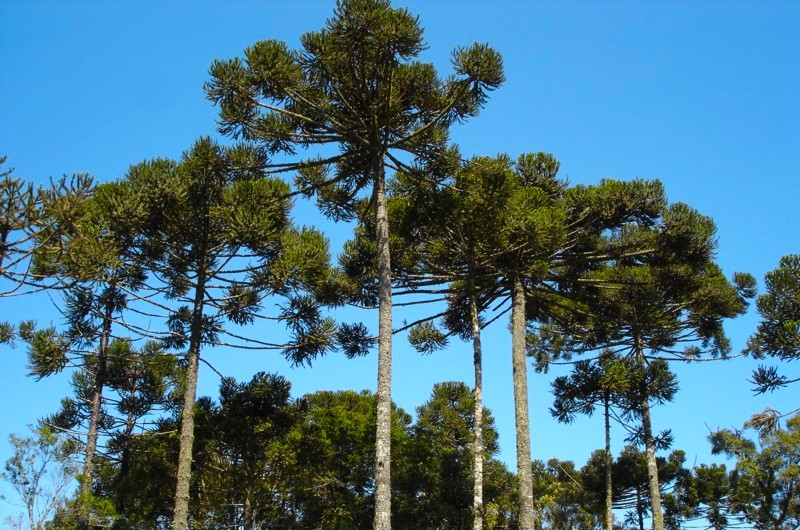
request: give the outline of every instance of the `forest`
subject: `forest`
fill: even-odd
[[[477,124],[507,80],[503,56],[489,44],[477,43],[453,50],[448,72],[418,58],[428,48],[418,16],[385,0],[339,0],[322,28],[301,34],[298,49],[278,40],[261,40],[211,64],[202,90],[217,114],[217,136],[199,136],[177,158],[157,157],[134,161],[122,178],[100,182],[83,172],[37,184],[15,174],[12,153],[0,158],[0,304],[0,352],[27,356],[28,377],[40,381],[67,377],[70,394],[53,399],[52,412],[9,438],[12,453],[0,474],[19,513],[6,517],[6,527],[36,530],[77,529],[560,529],[799,528],[800,522],[800,417],[795,409],[754,411],[747,423],[710,430],[707,443],[727,463],[690,461],[657,412],[681,390],[676,366],[721,363],[742,355],[760,363],[747,378],[756,394],[790,391],[797,380],[788,364],[800,356],[800,254],[782,255],[762,280],[747,272],[722,271],[716,222],[685,202],[667,200],[667,186],[658,179],[601,179],[592,184],[569,182],[556,155],[537,150],[511,155],[464,155],[453,139],[455,129]],[[311,370],[328,355],[377,358],[374,390],[320,390],[296,396],[289,373],[258,371],[241,380],[224,374],[209,360],[212,350],[234,357],[259,352]],[[402,341],[421,355],[436,356],[456,342],[468,350],[471,381],[437,381],[412,412],[393,402],[392,358]],[[535,406],[566,425],[593,414],[602,419],[604,444],[584,462],[533,459],[530,412]],[[500,355],[510,362],[514,429],[513,466],[500,459],[499,432],[492,410],[485,406],[484,369]],[[759,317],[744,346],[731,342],[724,325],[753,309]],[[547,403],[529,403],[529,378],[556,368]],[[28,296],[48,299],[50,315],[16,320],[14,306]],[[337,249],[321,226],[347,226],[349,238]],[[220,380],[215,395],[203,395],[197,383],[206,373]],[[486,340],[488,330],[508,335],[507,352]],[[299,203],[314,204],[316,219],[295,213]]]

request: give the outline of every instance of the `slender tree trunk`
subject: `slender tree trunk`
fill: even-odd
[[[636,354],[638,363],[644,372],[640,384],[640,390],[641,400],[640,404],[644,442],[645,442],[649,489],[651,500],[653,530],[664,530],[664,522],[661,502],[661,498],[656,457],[655,442],[652,427],[646,376],[646,368],[643,350],[637,338]]]
[[[192,461],[194,434],[194,408],[196,400],[200,353],[203,331],[202,327],[205,291],[205,253],[203,253],[197,279],[190,331],[189,349],[187,355],[187,366],[184,397],[181,418],[177,479],[172,530],[185,530],[188,526],[188,514],[190,494],[191,465]]]
[[[473,468],[473,530],[482,530],[483,526],[484,507],[483,502],[483,463],[484,441],[482,421],[483,406],[482,401],[482,358],[481,333],[476,296],[474,290],[470,295],[470,312],[472,328],[474,375],[475,379],[474,394],[474,423]]]
[[[115,502],[117,513],[122,514],[126,513],[128,505],[128,497],[130,493],[124,483],[127,478],[129,473],[133,439],[133,433],[135,422],[133,415],[129,413],[126,422],[125,430],[122,436],[123,443],[120,462],[120,470],[116,478],[115,483],[117,491]]]
[[[86,446],[82,473],[83,479],[80,485],[80,508],[78,520],[76,526],[77,530],[87,530],[89,526],[89,507],[87,502],[92,492],[92,487],[94,471],[94,459],[96,452],[102,403],[102,397],[106,376],[108,352],[114,306],[113,300],[114,296],[114,287],[110,287],[111,292],[107,293],[107,299],[103,311],[103,318],[96,361],[94,367],[94,382],[90,402],[91,406]]]
[[[610,398],[607,393],[604,398],[605,434],[605,475],[606,487],[605,518],[604,524],[605,530],[613,530],[613,498],[612,469],[611,437],[610,430]]]
[[[534,529],[530,436],[528,397],[526,333],[525,300],[525,291],[521,280],[518,276],[514,281],[512,296],[512,358],[516,429],[517,469],[520,503],[520,530],[530,530]]]
[[[644,509],[642,497],[641,492],[639,487],[637,485],[636,491],[636,495],[637,499],[636,504],[636,508],[638,517],[639,527],[640,530],[645,530],[644,521]]]
[[[243,530],[254,530],[254,525],[252,503],[251,499],[252,495],[252,487],[251,485],[252,481],[248,479],[248,485],[245,492],[244,506],[243,509]]]
[[[373,168],[376,209],[376,231],[379,289],[378,364],[376,432],[376,464],[375,478],[376,484],[374,530],[391,530],[391,387],[392,365],[392,286],[391,261],[389,243],[389,227],[384,169],[381,155],[373,161]]]

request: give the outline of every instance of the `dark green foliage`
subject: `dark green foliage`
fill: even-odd
[[[683,527],[687,521],[692,521],[705,519],[714,530],[722,530],[735,525],[738,521],[731,510],[731,502],[736,474],[728,471],[725,464],[715,464],[709,465],[701,464],[679,478],[676,483],[673,492],[665,497],[665,517],[669,528],[676,530]]]
[[[786,428],[760,434],[757,441],[747,438],[742,431],[724,429],[709,436],[713,453],[726,455],[736,461],[735,467],[728,476],[728,486],[720,477],[720,492],[710,499],[719,505],[718,511],[724,514],[725,510],[758,529],[795,528],[800,524],[800,504],[798,500],[798,486],[800,482],[800,470],[797,465],[800,460],[800,417],[795,416],[786,423]]]
[[[273,374],[260,373],[244,384],[228,378],[221,382],[219,403],[200,397],[195,406],[195,434],[189,520],[193,526],[220,530],[234,526],[255,530],[271,528],[337,528],[354,530],[370,526],[374,509],[375,397],[368,392],[317,392],[293,401],[288,380]],[[442,383],[435,386],[430,400],[418,408],[418,419],[415,425],[402,409],[394,409],[392,436],[396,448],[393,517],[399,526],[424,530],[461,528],[471,520],[471,458],[473,398],[464,383]],[[120,517],[113,527],[119,529],[169,528],[178,449],[177,417],[168,416],[158,421],[155,430],[115,436],[109,441],[107,458],[100,459],[94,498],[112,501]],[[485,458],[485,529],[517,529],[514,475],[492,456],[497,452],[497,436],[489,410],[484,412],[484,426],[487,440]]]
[[[318,392],[305,396],[301,406],[308,411],[293,437],[297,448],[296,505],[302,528],[324,527],[346,529],[369,528],[374,514],[374,491],[375,399],[369,392]],[[410,417],[402,410],[393,414],[392,435],[395,446],[404,444]]]
[[[472,456],[474,413],[474,398],[472,392],[464,383],[436,383],[429,401],[417,408],[417,420],[412,430],[413,436],[410,442],[410,464],[408,474],[400,485],[412,499],[418,499],[410,506],[413,524],[419,528],[430,528],[453,529],[470,527],[472,519]],[[483,421],[484,455],[485,462],[491,461],[498,449],[494,420],[488,410],[484,410]],[[499,478],[489,472],[484,479],[488,483]],[[485,503],[491,503],[496,500],[487,495]]]
[[[779,267],[765,275],[766,293],[759,296],[756,301],[756,306],[762,319],[755,333],[749,340],[745,352],[757,358],[773,357],[783,361],[790,361],[800,357],[800,255],[787,255],[780,259]],[[756,393],[762,393],[780,388],[798,380],[781,374],[776,367],[761,366],[754,372],[752,381],[755,386]]]
[[[221,527],[233,525],[248,529],[263,528],[282,528],[290,525],[293,515],[288,509],[287,497],[283,498],[279,493],[286,490],[292,479],[294,460],[289,443],[288,434],[301,420],[301,409],[294,404],[290,397],[290,382],[274,374],[258,373],[247,383],[238,383],[231,379],[224,379],[220,385],[220,407],[212,409],[211,428],[213,441],[204,445],[204,455],[208,460],[207,468],[201,470],[202,498],[208,498],[208,509],[218,514],[205,524]]]
[[[601,517],[602,510],[592,511],[590,503],[590,491],[585,489],[581,481],[581,471],[576,469],[574,463],[570,461],[561,461],[554,458],[546,463],[538,460],[534,461],[532,467],[534,502],[534,511],[537,528],[549,528],[561,530],[589,530],[598,527]]]
[[[626,446],[612,463],[612,504],[614,509],[618,511],[624,510],[627,526],[639,528],[641,521],[648,517],[652,508],[648,482],[649,480],[646,454],[634,446]],[[605,506],[605,474],[606,458],[605,451],[599,450],[593,453],[586,464],[581,468],[579,481],[582,487],[583,495],[581,502],[585,510],[600,519]],[[689,471],[684,467],[685,455],[683,451],[674,450],[666,458],[658,457],[657,462],[661,486],[664,491],[685,486]],[[667,497],[665,504],[671,508],[675,505],[673,498]]]

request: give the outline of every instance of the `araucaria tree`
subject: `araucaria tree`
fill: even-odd
[[[57,234],[53,223],[69,223],[82,215],[82,206],[94,186],[92,178],[84,173],[51,181],[50,187],[36,187],[12,175],[14,170],[1,167],[6,161],[6,156],[0,156],[0,296],[18,295],[28,290],[42,288],[41,277],[32,274],[31,268],[33,252],[44,245],[58,245],[59,241],[53,241],[49,237]],[[13,328],[8,324],[3,324],[0,340],[11,340]]]
[[[542,152],[521,155],[515,162],[506,156],[472,159],[444,186],[420,192],[400,183],[398,190],[415,211],[414,217],[428,221],[413,231],[423,239],[417,247],[418,255],[408,260],[419,262],[420,272],[432,281],[450,281],[450,306],[444,321],[450,331],[477,339],[480,325],[479,311],[496,301],[501,311],[510,309],[504,304],[510,300],[517,457],[521,529],[532,529],[534,522],[528,394],[526,329],[530,321],[548,321],[560,312],[556,293],[567,290],[575,291],[575,278],[588,267],[609,259],[608,249],[599,245],[601,232],[641,218],[648,219],[658,211],[661,187],[656,183],[603,181],[599,186],[569,188],[567,183],[557,177],[559,162],[551,155]],[[481,516],[476,502],[476,528]],[[480,370],[479,358],[475,363],[476,370]]]
[[[61,370],[71,363],[81,370],[73,374],[73,384],[79,397],[83,396],[85,401],[79,408],[86,409],[86,422],[80,422],[86,429],[84,458],[79,500],[81,507],[77,525],[79,529],[88,528],[89,522],[88,508],[94,477],[94,459],[98,444],[104,388],[108,383],[109,349],[113,340],[112,329],[130,300],[127,294],[139,290],[145,278],[143,268],[130,256],[134,241],[127,227],[115,225],[115,217],[120,217],[115,202],[102,185],[89,197],[73,199],[72,215],[65,218],[60,211],[43,210],[41,214],[42,226],[36,235],[38,243],[32,257],[32,272],[39,278],[51,278],[63,287],[67,330],[57,335],[54,328],[27,332],[21,337],[30,343],[30,374],[40,378]]]
[[[783,361],[792,361],[800,358],[800,255],[794,254],[782,257],[778,268],[765,274],[766,293],[758,296],[756,306],[762,319],[757,328],[756,332],[749,340],[745,351],[757,358],[771,357]],[[786,377],[775,367],[760,366],[753,375],[753,381],[757,394],[772,390],[800,381],[800,377]],[[761,414],[762,421],[778,417],[770,414]],[[768,422],[765,426],[775,427],[774,422]]]
[[[292,51],[282,42],[262,41],[245,50],[245,58],[214,62],[211,68],[212,79],[206,87],[209,98],[221,107],[221,132],[261,143],[271,153],[296,154],[297,147],[332,146],[338,151],[322,150],[306,158],[271,166],[275,171],[297,171],[296,183],[303,194],[317,194],[320,206],[333,219],[353,219],[362,192],[366,192],[375,218],[375,242],[377,249],[377,298],[379,303],[375,529],[390,529],[390,453],[392,282],[386,191],[386,170],[402,170],[419,178],[433,178],[452,154],[447,145],[449,125],[478,114],[489,92],[504,82],[501,57],[486,45],[478,44],[456,50],[451,57],[455,73],[443,81],[431,65],[414,60],[425,48],[418,19],[403,9],[392,9],[388,0],[341,0],[323,29],[301,36],[302,50]]]
[[[560,422],[571,423],[578,413],[592,415],[597,405],[602,406],[604,420],[605,442],[604,458],[605,501],[602,527],[606,530],[613,530],[613,482],[612,475],[613,457],[611,451],[611,428],[612,407],[624,401],[623,397],[630,389],[633,383],[632,368],[628,358],[620,358],[608,352],[595,362],[584,360],[576,362],[572,374],[558,377],[553,382],[554,403],[550,410],[551,414]]]
[[[153,276],[151,287],[158,288],[166,298],[161,307],[170,310],[168,334],[162,339],[166,346],[183,349],[186,366],[185,387],[180,426],[180,438],[173,528],[183,530],[188,525],[189,491],[194,433],[193,415],[201,350],[204,345],[242,345],[241,339],[224,322],[240,325],[252,323],[258,315],[264,296],[285,295],[291,298],[277,318],[287,322],[294,336],[288,341],[248,341],[251,346],[284,349],[284,353],[295,363],[308,362],[332,344],[335,334],[334,322],[322,316],[313,300],[306,296],[293,296],[297,291],[327,277],[329,262],[326,240],[314,230],[292,228],[289,216],[290,202],[288,186],[278,179],[266,177],[259,169],[267,163],[262,150],[240,146],[223,148],[206,138],[197,141],[179,162],[159,159],[133,166],[126,179],[118,184],[118,199],[126,209],[130,225],[141,235],[140,256]],[[168,303],[172,298],[182,305],[172,310]]]
[[[728,281],[714,261],[716,243],[714,222],[680,202],[664,208],[657,219],[647,225],[627,224],[609,235],[610,248],[628,249],[609,265],[595,270],[586,276],[586,283],[600,286],[588,306],[587,312],[595,316],[581,322],[568,320],[544,332],[553,340],[543,341],[565,352],[581,352],[610,348],[619,355],[631,357],[639,373],[629,394],[633,399],[625,406],[641,419],[641,437],[646,451],[654,530],[663,530],[664,526],[656,454],[658,438],[652,431],[651,402],[667,400],[676,389],[667,365],[669,361],[698,361],[707,353],[713,358],[727,357],[731,348],[722,326],[723,320],[743,314],[747,307],[747,299],[753,296],[754,279],[748,274],[735,274],[733,283]]]

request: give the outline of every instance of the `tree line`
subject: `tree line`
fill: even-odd
[[[641,445],[647,488],[622,503],[660,530],[690,513],[673,509],[679,494],[664,492],[670,461],[659,461],[655,451],[671,446],[670,433],[655,430],[651,406],[671,399],[678,387],[669,363],[726,358],[733,350],[722,323],[745,312],[756,294],[754,277],[740,272],[727,279],[715,261],[715,223],[686,204],[669,202],[661,182],[604,180],[595,185],[573,185],[558,176],[558,159],[544,152],[464,159],[448,134],[451,126],[477,116],[504,78],[501,55],[484,43],[454,50],[449,77],[416,58],[426,47],[417,17],[382,0],[342,0],[323,29],[303,34],[299,51],[277,41],[259,41],[237,58],[214,61],[204,91],[220,111],[219,130],[230,142],[201,138],[177,160],[158,158],[132,165],[124,179],[96,185],[84,174],[36,189],[4,172],[0,259],[5,295],[45,289],[60,297],[65,326],[40,327],[36,322],[3,323],[0,338],[27,344],[31,375],[40,379],[72,367],[74,393],[43,425],[77,435],[83,453],[78,492],[71,513],[77,528],[90,528],[104,512],[117,528],[138,517],[167,527],[324,528],[407,527],[532,529],[546,525],[538,476],[567,477],[572,484],[584,484],[573,465],[531,463],[527,364],[546,371],[551,362],[575,362],[574,374],[555,380],[552,414],[563,422],[602,407],[608,440],[602,454],[602,517],[585,524],[613,528],[616,484],[623,484],[610,450],[611,420],[630,426],[629,442]],[[462,445],[447,486],[411,472],[436,472],[446,465],[409,447],[424,442],[435,452],[437,438],[422,431],[391,404],[392,336],[403,331],[418,350],[430,353],[457,339],[472,343],[475,380],[472,390],[459,386],[459,421],[436,427]],[[247,385],[224,379],[218,404],[196,395],[204,347],[278,350],[294,364],[308,364],[334,349],[353,357],[379,352],[375,395],[310,395],[292,404],[281,376],[260,374]],[[509,320],[516,428],[516,474],[510,476],[492,457],[494,432],[482,402],[482,329],[498,320]],[[800,341],[798,299],[799,257],[787,256],[767,279],[767,292],[756,300],[763,321],[745,351],[757,357],[796,358]],[[348,400],[374,424],[368,459],[351,464],[359,479],[314,474],[315,458],[349,459],[345,445],[320,454],[329,440],[316,440],[318,422],[343,422],[334,429],[357,428],[345,417],[315,419],[311,410],[324,415]],[[354,235],[333,263],[324,233],[291,222],[293,198],[313,198],[326,219],[355,224]],[[362,322],[336,322],[336,309],[345,305],[378,309],[377,336]],[[752,378],[761,392],[794,382],[774,368],[760,368]],[[764,413],[755,420],[765,444],[778,432],[777,414]],[[719,433],[718,450],[732,455],[748,441],[736,433]],[[407,306],[423,307],[423,317],[397,327],[393,312]],[[256,321],[270,322],[275,335],[254,337],[246,328]],[[324,495],[342,485],[348,493],[325,508]],[[577,495],[567,509],[587,511],[594,501]],[[153,481],[127,482],[134,470],[153,474]],[[280,482],[288,476],[309,478],[302,486]],[[310,487],[319,503],[303,504]],[[245,493],[227,501],[223,489]],[[139,500],[160,505],[134,508]]]

